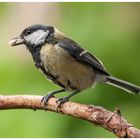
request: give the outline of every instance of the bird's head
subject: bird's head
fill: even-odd
[[[47,26],[36,24],[38,25],[33,25],[23,30],[21,34],[17,37],[12,39],[9,43],[11,46],[16,46],[22,44],[26,45],[27,47],[30,46],[34,47],[38,46],[43,45],[45,44],[48,37],[53,36],[54,32],[55,32],[55,28],[51,26]]]

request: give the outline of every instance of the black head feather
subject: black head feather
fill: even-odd
[[[54,27],[50,26],[40,25],[41,24],[38,24],[30,26],[23,30],[23,31],[20,36],[20,37],[24,39],[24,43],[28,49],[29,45],[30,47],[34,47],[42,45],[44,45],[44,44],[49,36],[53,35],[54,31]]]
[[[35,25],[30,26],[23,30],[23,32],[21,34],[22,37],[26,36],[38,30],[44,30],[44,31],[48,30],[49,31],[49,35],[50,34],[54,33],[54,27],[52,26],[47,26],[39,24],[35,24]]]

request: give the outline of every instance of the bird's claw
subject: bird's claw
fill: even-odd
[[[60,98],[55,102],[58,104],[57,109],[58,112],[61,107],[61,105],[68,101],[68,98],[64,97],[65,98]]]
[[[49,99],[52,97],[54,97],[51,93],[45,96],[43,96],[42,100],[41,98],[41,103],[44,103],[45,108],[48,104]]]

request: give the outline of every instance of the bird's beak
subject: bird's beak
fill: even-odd
[[[9,43],[10,46],[13,47],[11,46],[16,46],[24,43],[24,39],[20,37],[16,37],[16,38],[11,39]]]

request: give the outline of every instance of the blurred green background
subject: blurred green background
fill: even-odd
[[[9,47],[8,43],[10,39],[17,36],[25,28],[30,25],[38,23],[49,25],[53,25],[70,37],[81,44],[82,48],[83,47],[100,58],[109,72],[113,75],[136,84],[140,86],[140,3],[0,3],[0,83],[0,92],[2,95],[29,94],[43,95],[52,90],[58,89],[58,87],[47,81],[44,77],[35,67],[30,55],[24,46],[12,48]],[[82,120],[77,119],[67,116],[51,112],[24,110],[4,110],[0,112],[0,137],[51,137],[55,138],[86,137],[115,137],[114,135],[104,129]],[[140,129],[140,96],[128,94],[124,91],[108,85],[97,85],[95,89],[91,88],[72,98],[72,101],[88,104],[100,105],[112,111],[117,107],[121,110],[123,115],[126,119]],[[63,93],[59,96],[65,95]]]

